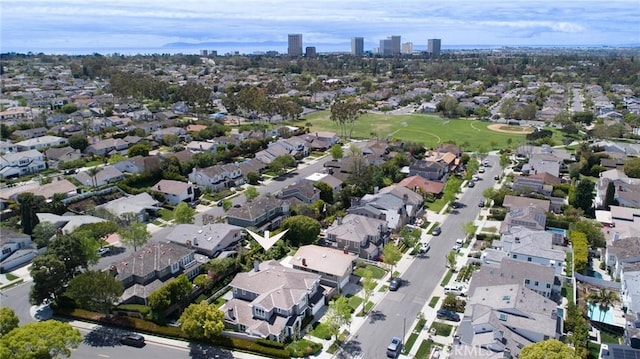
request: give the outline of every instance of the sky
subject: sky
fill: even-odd
[[[24,0],[0,0],[0,52],[68,53],[75,54],[104,53],[191,53],[178,50],[189,48],[195,53],[200,49],[247,52],[272,50],[286,52],[287,33],[303,33],[303,46],[316,46],[318,52],[349,51],[351,37],[360,36],[365,38],[365,50],[372,50],[379,45],[380,40],[392,35],[400,35],[403,42],[412,42],[416,49],[425,48],[428,38],[441,38],[443,49],[465,46],[494,46],[640,46],[640,0],[331,0],[66,0],[38,1]]]

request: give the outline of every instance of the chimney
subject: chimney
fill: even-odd
[[[515,237],[515,243],[520,243],[520,238],[519,237]]]
[[[343,253],[345,254],[349,254],[348,247],[346,244],[343,249]]]
[[[255,272],[259,272],[260,271],[259,266],[260,262],[258,260],[254,260],[253,264],[253,268]]]
[[[377,194],[379,192],[379,188],[378,186],[374,186],[373,190],[373,194]]]
[[[231,319],[235,319],[234,311],[233,307],[229,307],[228,310],[228,317]]]
[[[337,223],[338,225],[342,225],[343,216],[342,218],[342,216],[338,216],[336,217]]]
[[[307,266],[306,259],[307,258],[302,258],[302,266],[306,266],[305,267]]]
[[[191,240],[187,240],[186,243],[187,248],[191,248],[192,247],[192,243]]]

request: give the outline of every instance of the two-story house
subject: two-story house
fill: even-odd
[[[255,263],[253,271],[237,274],[229,285],[232,289],[233,298],[225,303],[221,308],[224,313],[225,326],[232,329],[255,337],[282,342],[300,332],[303,319],[307,316],[315,316],[325,305],[325,298],[320,283],[321,275],[283,266],[276,261],[272,260],[261,263]]]
[[[566,258],[566,252],[560,247],[553,245],[553,236],[552,232],[535,230],[520,226],[515,226],[510,228],[509,232],[502,233],[500,240],[493,241],[492,246],[507,253],[508,257],[522,261],[536,263],[554,268],[556,276],[562,276]]]
[[[239,244],[243,237],[244,228],[224,223],[212,223],[201,226],[192,224],[178,224],[166,237],[167,241],[173,242],[194,250],[198,253],[205,255],[212,258],[217,256],[222,252],[226,250],[232,250]]]
[[[300,246],[289,262],[293,268],[321,275],[321,284],[335,288],[335,290],[340,291],[348,284],[352,273],[357,256],[353,253],[328,247],[315,245]],[[328,293],[327,297],[333,296]]]
[[[374,218],[383,219],[387,221],[388,228],[394,231],[399,231],[406,223],[413,223],[417,217],[423,213],[423,204],[424,200],[421,195],[401,186],[396,185],[392,185],[375,192],[374,194],[368,194],[353,203],[351,207],[346,212]]]
[[[240,167],[234,164],[219,164],[205,168],[194,168],[188,177],[189,181],[204,188],[209,188],[215,191],[218,191],[226,188],[238,186],[244,184],[244,179]]]
[[[373,260],[379,256],[382,248],[389,240],[389,229],[385,220],[367,217],[356,214],[348,214],[343,218],[338,216],[336,219],[326,231],[326,240],[333,242],[338,249],[345,250],[355,254],[362,258]]]
[[[149,156],[135,156],[119,162],[115,163],[114,167],[124,173],[130,173],[134,174],[149,173],[160,170],[161,164],[161,160],[159,156],[151,155]]]
[[[59,163],[70,161],[74,161],[80,159],[82,155],[79,149],[74,149],[69,146],[59,148],[51,148],[47,149],[44,153],[47,159],[50,168],[58,168]]]
[[[412,163],[409,167],[409,175],[412,176],[418,175],[428,180],[438,181],[445,182],[447,178],[449,171],[449,167],[445,163],[437,162],[431,162],[424,160],[417,160]]]
[[[625,266],[640,264],[640,237],[628,237],[619,239],[607,244],[605,258],[605,262],[611,274],[612,278],[616,279],[620,278]]]
[[[315,202],[320,199],[320,191],[314,187],[312,183],[306,181],[302,181],[297,183],[292,184],[282,189],[278,197],[282,199],[287,200],[295,198],[296,200],[307,204],[311,204]]]
[[[181,202],[192,202],[194,199],[194,189],[192,184],[190,183],[173,180],[167,180],[163,179],[150,188],[152,189],[150,190],[159,192],[163,194],[165,198],[165,202],[173,206],[177,205]]]
[[[38,137],[25,140],[15,143],[19,151],[35,150],[39,150],[44,149],[50,147],[55,147],[67,144],[67,139],[61,137],[46,135],[47,136]]]
[[[10,153],[0,157],[0,177],[4,178],[17,177],[29,174],[39,173],[47,168],[44,155],[35,149],[22,152]]]
[[[227,223],[245,228],[250,227],[256,227],[258,231],[274,229],[278,227],[283,220],[289,217],[290,213],[290,207],[287,201],[277,198],[264,196],[257,198],[243,206],[230,208],[227,212]]]
[[[150,294],[163,285],[165,281],[184,273],[190,280],[200,274],[201,266],[195,259],[195,250],[173,243],[152,242],[130,256],[111,264],[108,270],[113,274],[118,281],[122,282],[125,290],[121,298],[122,303],[146,304]]]
[[[91,153],[95,155],[104,156],[110,153],[123,151],[128,149],[130,145],[126,140],[120,139],[108,138],[110,139],[99,140],[86,148],[84,152],[87,153]]]

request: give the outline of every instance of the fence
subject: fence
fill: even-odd
[[[621,284],[618,282],[614,282],[601,279],[593,277],[583,275],[579,273],[574,273],[576,280],[593,285],[598,287],[607,289],[621,291]]]

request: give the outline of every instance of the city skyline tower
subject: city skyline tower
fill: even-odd
[[[351,55],[356,56],[363,56],[364,54],[364,38],[362,37],[353,37],[351,40]]]
[[[302,34],[289,34],[288,37],[288,47],[287,54],[290,56],[298,57],[303,55],[303,45]]]

